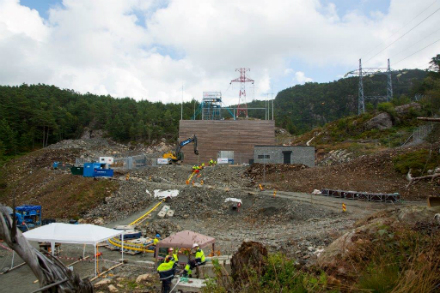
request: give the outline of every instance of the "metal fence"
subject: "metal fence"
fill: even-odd
[[[117,169],[130,170],[148,166],[151,166],[151,161],[149,165],[149,159],[144,155],[138,155],[136,156],[132,156],[120,158],[115,158],[114,160],[114,164],[111,165],[111,168],[117,170]],[[83,166],[85,162],[86,163],[94,161],[94,162],[98,162],[99,158],[95,156],[95,158],[88,159],[82,158],[76,158],[75,161],[75,166]]]

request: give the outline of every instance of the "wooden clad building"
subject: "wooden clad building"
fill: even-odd
[[[275,120],[181,120],[179,130],[179,142],[195,135],[198,137],[198,143],[199,157],[194,154],[192,145],[188,145],[183,148],[184,156],[184,163],[189,164],[198,164],[204,162],[205,164],[211,159],[217,159],[218,151],[234,151],[234,163],[249,163],[249,160],[253,159],[255,145],[275,145]]]

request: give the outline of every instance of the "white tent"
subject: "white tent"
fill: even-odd
[[[51,224],[39,227],[22,234],[28,241],[51,242],[52,253],[53,255],[55,248],[55,243],[85,244],[89,244],[94,245],[95,253],[95,275],[96,273],[96,245],[101,242],[122,234],[122,261],[123,259],[123,246],[124,230],[116,230],[89,224],[77,224],[51,223]]]

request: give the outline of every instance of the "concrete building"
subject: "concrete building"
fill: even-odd
[[[256,145],[254,148],[254,163],[289,164],[303,164],[307,166],[311,167],[315,166],[315,147],[303,146],[284,146],[262,145]]]
[[[184,163],[191,164],[207,163],[211,159],[217,159],[218,153],[228,151],[233,153],[234,164],[249,163],[254,157],[254,145],[275,145],[275,120],[181,120],[179,127],[179,142],[195,135],[198,137],[198,144],[199,156],[194,155],[192,144],[183,149],[184,155]]]

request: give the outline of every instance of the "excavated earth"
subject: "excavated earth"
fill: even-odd
[[[216,250],[220,250],[222,254],[234,254],[244,240],[261,242],[271,251],[281,251],[303,263],[314,262],[323,249],[353,226],[356,221],[380,209],[394,209],[394,205],[361,202],[351,205],[346,213],[341,212],[339,200],[331,201],[320,195],[309,201],[305,200],[309,195],[297,192],[311,192],[315,189],[328,188],[375,192],[399,192],[405,200],[424,198],[431,194],[438,194],[440,190],[436,182],[420,182],[406,189],[407,180],[392,169],[392,157],[409,150],[393,150],[355,159],[348,163],[334,166],[310,168],[303,166],[266,166],[265,172],[258,163],[251,166],[222,166],[208,167],[186,185],[191,172],[191,165],[150,166],[140,169],[117,173],[114,178],[96,180],[71,175],[68,170],[51,170],[50,165],[53,160],[73,163],[75,158],[126,153],[130,151],[118,144],[95,142],[80,140],[60,143],[48,149],[37,152],[8,163],[7,170],[12,170],[2,188],[0,203],[11,204],[11,187],[15,188],[17,204],[42,204],[45,215],[65,222],[74,216],[84,222],[112,225],[117,224],[129,224],[135,213],[141,215],[160,201],[154,197],[154,190],[179,190],[179,195],[164,202],[176,213],[171,218],[159,219],[156,210],[139,228],[148,237],[159,233],[164,237],[176,232],[187,229],[216,238]],[[158,157],[167,146],[163,144],[144,151],[152,157]],[[232,202],[224,202],[228,197],[243,200],[239,211]],[[261,183],[267,191],[261,192],[257,185]],[[87,206],[73,204],[85,201],[89,202]],[[124,268],[121,272],[130,276],[130,270]],[[274,190],[287,192],[271,195]],[[83,196],[74,200],[78,193],[75,189]],[[139,270],[134,270],[132,274],[139,274]],[[38,180],[32,178],[38,174]]]

